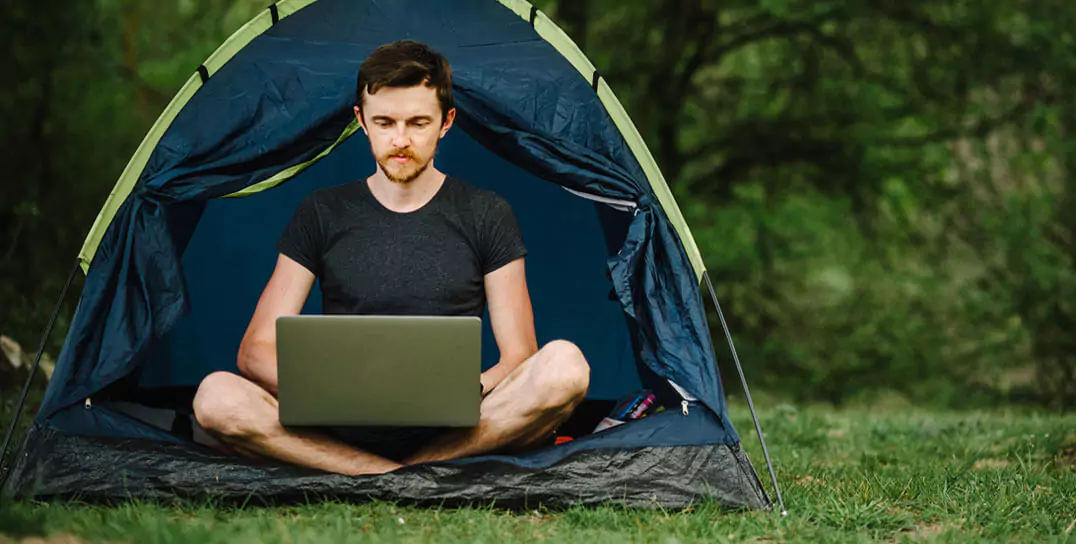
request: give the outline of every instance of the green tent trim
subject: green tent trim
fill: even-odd
[[[87,272],[104,234],[122,204],[130,194],[162,136],[182,109],[202,85],[202,75],[196,73],[191,75],[151,128],[128,163],[95,220],[79,253],[79,260],[83,273]],[[598,77],[596,87],[598,97],[622,135],[643,170],[659,202],[679,236],[699,281],[705,271],[705,265],[689,228],[662,173],[640,134],[616,96],[603,78]],[[534,9],[527,0],[498,0],[527,22],[533,17],[533,26],[538,35],[556,49],[589,82],[597,75],[595,67],[566,33],[542,12]],[[273,25],[272,7],[257,15],[227,39],[204,63],[206,75],[210,77],[243,48]],[[247,196],[276,186],[293,177],[328,154],[358,129],[357,122],[352,122],[332,145],[311,160],[290,167],[266,179],[228,196],[233,197]],[[311,4],[317,0],[280,0],[274,4],[278,19],[282,19]]]
[[[359,124],[357,119],[351,121],[334,143],[310,160],[290,167],[265,180],[254,184],[234,193],[228,195],[224,198],[245,197],[272,188],[290,179],[326,156],[353,134],[359,130]]]

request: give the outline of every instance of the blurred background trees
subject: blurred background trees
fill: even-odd
[[[143,136],[192,71],[229,35],[266,5],[261,1],[167,0],[160,2],[121,0],[62,1],[58,0],[18,0],[6,6],[0,24],[0,66],[4,66],[0,90],[0,168],[8,174],[0,186],[0,333],[16,339],[25,350],[34,350],[84,238],[113,185]],[[56,355],[78,296],[71,295],[47,350]],[[78,292],[81,273],[72,289]]]
[[[916,402],[960,407],[1018,401],[1070,410],[1076,402],[1076,113],[1076,4],[1054,0],[921,1],[869,0],[540,0],[535,2],[579,43],[631,113],[667,177],[704,254],[752,383],[789,399],[842,403],[893,391]],[[97,0],[75,4],[19,1],[0,22],[6,73],[0,100],[0,159],[10,178],[0,189],[0,332],[34,345],[85,233],[131,153],[171,96],[218,43],[264,6],[264,2],[209,0]],[[721,369],[729,371],[729,355],[719,350]],[[54,332],[53,352],[64,334]],[[712,328],[723,345],[716,317]]]

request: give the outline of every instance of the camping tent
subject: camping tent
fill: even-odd
[[[639,135],[604,80],[565,34],[524,0],[280,0],[235,33],[193,74],[146,136],[103,207],[78,257],[86,282],[46,395],[6,483],[6,492],[17,496],[82,498],[175,497],[283,501],[322,496],[449,502],[491,501],[503,505],[560,505],[614,501],[638,505],[682,506],[705,496],[729,505],[762,508],[770,503],[729,421],[701,296],[703,261],[671,193]],[[480,187],[497,191],[515,208],[528,250],[528,275],[540,343],[562,337],[578,343],[593,367],[589,403],[606,402],[643,387],[656,391],[667,411],[563,444],[520,455],[495,455],[408,467],[386,475],[352,478],[226,455],[197,443],[189,404],[195,385],[214,369],[234,370],[237,346],[275,259],[274,243],[300,199],[314,189],[360,179],[375,168],[366,140],[355,133],[352,107],[355,72],[368,53],[380,44],[404,38],[428,42],[453,65],[458,127],[443,140],[437,159],[439,168]],[[487,328],[482,346],[486,366],[496,360],[496,347]],[[315,292],[303,312],[319,312],[321,298]]]

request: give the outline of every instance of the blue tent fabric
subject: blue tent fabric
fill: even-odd
[[[495,1],[381,0],[320,0],[285,18],[247,45],[209,79],[175,118],[150,156],[133,192],[118,210],[93,259],[70,331],[35,423],[39,429],[74,435],[168,440],[160,432],[103,408],[82,409],[82,401],[118,387],[193,380],[228,363],[202,362],[184,370],[152,374],[170,358],[199,361],[186,339],[212,336],[197,328],[206,282],[213,278],[194,269],[214,264],[205,239],[237,233],[250,238],[251,262],[266,258],[275,220],[234,212],[242,207],[222,198],[312,159],[336,141],[352,118],[355,73],[365,57],[379,44],[404,38],[426,41],[447,56],[453,67],[459,130],[441,147],[438,165],[451,173],[461,170],[481,179],[485,166],[504,161],[490,188],[519,192],[516,210],[529,205],[526,191],[543,183],[630,204],[634,211],[611,216],[597,204],[578,213],[604,232],[588,238],[557,231],[557,223],[535,214],[533,221],[535,269],[547,275],[573,263],[557,264],[555,250],[543,261],[543,249],[564,245],[577,254],[596,251],[602,255],[585,290],[597,295],[588,307],[603,322],[592,331],[556,329],[571,312],[559,309],[577,296],[549,289],[549,298],[564,297],[543,314],[549,331],[579,335],[579,343],[593,346],[596,389],[609,398],[639,384],[637,375],[623,381],[626,365],[640,364],[686,390],[695,416],[673,415],[625,425],[622,431],[601,433],[537,456],[497,458],[497,462],[527,466],[550,466],[580,452],[662,445],[738,445],[739,439],[729,421],[696,275],[680,240],[633,155],[589,83],[525,21]],[[369,156],[362,156],[363,139],[353,138],[277,190],[287,204],[287,189],[344,182],[347,162],[372,170]],[[236,217],[265,222],[266,228],[244,227]],[[213,345],[227,359],[223,346],[238,342],[234,335]],[[257,272],[247,270],[244,282],[259,289]],[[493,155],[476,165],[477,148]],[[565,191],[545,200],[578,199]],[[199,226],[212,225],[216,232],[200,235]],[[537,211],[555,217],[555,209]]]
[[[457,101],[463,113],[461,123],[475,139],[502,155],[510,157],[536,175],[564,186],[609,197],[634,201],[638,208],[621,251],[609,263],[616,292],[628,315],[639,323],[642,333],[642,358],[655,372],[678,383],[723,417],[725,413],[724,395],[717,374],[704,311],[699,289],[683,246],[664,213],[653,204],[652,195],[635,161],[627,161],[634,169],[623,169],[583,147],[539,132],[535,129],[528,130],[504,116],[496,116],[489,111],[490,100],[471,102],[472,95],[465,92]]]

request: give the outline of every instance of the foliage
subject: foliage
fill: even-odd
[[[686,511],[630,510],[615,507],[573,508],[560,512],[541,510],[510,512],[494,508],[419,508],[382,502],[359,505],[334,503],[275,508],[233,508],[210,504],[178,505],[130,502],[108,507],[69,503],[0,505],[0,542],[5,532],[14,537],[71,534],[90,541],[213,542],[383,541],[388,542],[744,542],[981,541],[985,542],[1066,541],[1076,530],[1072,525],[1076,504],[1076,436],[1073,416],[1008,413],[925,413],[898,406],[889,411],[857,409],[839,411],[783,405],[762,413],[789,513],[784,519],[772,512],[727,512],[708,502]],[[766,472],[755,442],[746,437],[744,443],[761,474]],[[736,423],[743,430],[751,425],[741,417]],[[733,406],[733,414],[746,414],[743,406]]]
[[[1076,53],[1072,47],[1076,8],[1072,4],[1015,0],[906,2],[770,0],[643,2],[552,0],[540,4],[578,39],[640,127],[687,216],[727,311],[751,380],[792,396],[841,402],[886,386],[919,400],[954,406],[1008,400],[1071,408],[1076,401],[1076,340],[1065,332],[1076,329],[1076,220],[1072,85],[1076,80]]]

